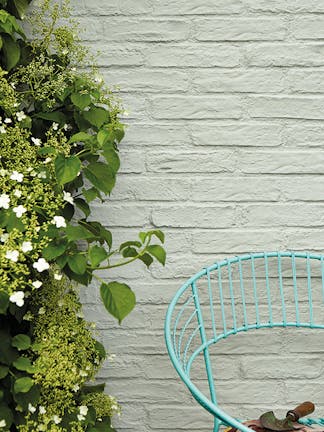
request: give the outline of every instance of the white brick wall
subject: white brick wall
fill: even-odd
[[[103,311],[95,285],[84,294],[88,318],[96,321],[106,348],[117,355],[115,363],[106,365],[99,378],[106,380],[108,391],[117,396],[123,406],[123,416],[117,424],[118,431],[147,432],[211,431],[212,419],[192,399],[176,375],[167,356],[163,338],[163,322],[168,302],[185,279],[207,264],[220,257],[248,251],[293,248],[321,251],[324,243],[324,155],[324,42],[324,2],[319,0],[75,0],[77,14],[84,30],[83,38],[90,47],[101,52],[98,60],[107,83],[119,86],[126,107],[130,112],[126,137],[120,146],[122,167],[111,202],[94,208],[95,215],[113,229],[116,239],[124,240],[133,237],[141,228],[160,227],[165,231],[168,260],[165,270],[155,265],[149,272],[139,263],[105,274],[105,278],[125,280],[137,292],[138,306],[120,327]],[[221,405],[236,417],[252,417],[269,408],[277,408],[282,415],[290,405],[305,399],[312,399],[323,408],[323,341],[317,333],[308,336],[306,345],[304,332],[276,331],[266,337],[260,330],[257,335],[246,334],[224,341],[219,347],[217,383]]]

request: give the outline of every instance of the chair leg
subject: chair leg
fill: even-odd
[[[220,425],[221,421],[216,417],[214,417],[214,425],[213,432],[218,432],[219,430]]]

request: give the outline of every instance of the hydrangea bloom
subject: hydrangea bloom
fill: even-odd
[[[10,202],[10,198],[9,195],[5,194],[1,194],[0,197],[0,208],[8,209],[9,207]]]
[[[18,206],[13,208],[13,212],[15,213],[18,218],[20,218],[27,210],[24,206],[20,205]]]
[[[11,180],[14,180],[18,182],[22,182],[24,177],[24,175],[23,174],[16,171],[13,171],[10,177]]]
[[[66,222],[64,218],[65,217],[59,216],[54,216],[53,221],[52,219],[52,223],[56,225],[57,228],[64,227],[66,227]]]
[[[15,303],[18,307],[22,307],[24,304],[24,292],[22,291],[17,291],[9,297],[10,302]]]
[[[43,258],[39,258],[38,261],[33,263],[33,268],[35,268],[38,272],[42,272],[49,269],[49,263]]]
[[[23,241],[21,248],[22,252],[26,253],[33,250],[32,243],[29,241],[25,241],[24,243]]]
[[[14,262],[17,262],[19,257],[19,251],[15,250],[8,250],[6,253],[5,257],[10,260]]]

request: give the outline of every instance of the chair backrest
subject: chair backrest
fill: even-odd
[[[252,329],[283,327],[324,328],[324,255],[288,251],[286,252],[268,252],[249,254],[222,260],[201,271],[188,280],[175,295],[168,309],[165,325],[165,333],[167,346],[172,362],[183,380],[195,396],[190,379],[190,371],[193,363],[200,353],[204,355],[212,402],[216,403],[213,381],[210,365],[209,352],[210,346],[231,335]]]

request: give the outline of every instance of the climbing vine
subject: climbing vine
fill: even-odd
[[[89,285],[94,278],[100,280],[101,298],[108,312],[121,322],[135,306],[135,294],[128,285],[116,281],[104,282],[96,271],[106,270],[140,260],[148,267],[156,260],[165,265],[164,236],[160,230],[140,232],[137,239],[127,241],[115,247],[112,235],[108,227],[92,219],[91,202],[95,200],[104,201],[113,189],[120,164],[118,147],[124,135],[124,126],[119,119],[123,110],[120,103],[106,86],[93,65],[91,72],[81,72],[89,61],[89,55],[78,39],[76,23],[70,18],[68,4],[61,6],[48,0],[43,0],[30,17],[34,34],[32,40],[27,38],[20,21],[24,17],[30,0],[0,0],[0,119],[0,410],[0,430],[26,432],[37,431],[111,431],[111,416],[120,410],[114,398],[103,393],[103,386],[89,385],[106,356],[103,346],[94,338],[92,325],[83,319],[75,284]]]

